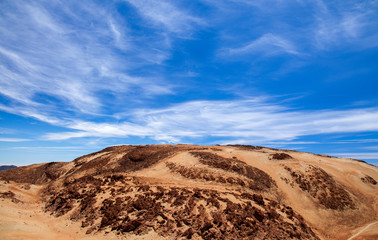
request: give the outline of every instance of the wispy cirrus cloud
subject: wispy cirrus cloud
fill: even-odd
[[[1,104],[0,105],[0,110],[3,111],[21,116],[26,117],[34,118],[35,119],[42,122],[48,123],[55,126],[65,126],[67,122],[63,119],[58,118],[58,117],[48,115],[47,113],[51,111],[44,109],[43,108],[42,112],[40,108],[35,108],[30,106],[26,107],[9,107],[5,105]]]
[[[283,143],[285,141],[293,142],[301,136],[336,133],[346,133],[370,131],[378,131],[376,123],[378,119],[378,109],[355,109],[339,111],[330,110],[316,111],[301,111],[287,108],[281,105],[269,103],[260,99],[251,99],[247,100],[223,101],[197,101],[187,102],[160,109],[143,109],[130,113],[133,117],[129,120],[125,120],[118,123],[99,123],[73,120],[65,127],[74,131],[46,134],[44,138],[50,140],[61,140],[82,137],[127,137],[131,136],[146,137],[165,142],[195,141],[204,137],[227,138],[230,143],[235,140],[247,142]],[[297,144],[307,144],[302,141]]]
[[[12,147],[12,149],[19,150],[23,150],[40,151],[79,151],[83,149],[85,149],[85,147],[71,147],[73,146],[65,147],[58,146],[50,147],[46,147],[35,146],[31,147]]]
[[[11,134],[15,132],[15,130],[13,129],[8,128],[4,128],[0,127],[0,134]],[[0,119],[1,121],[1,117]]]
[[[364,143],[362,144],[367,143],[377,143],[378,141],[378,139],[352,139],[348,140],[341,140],[333,142],[334,143],[351,143],[353,144]]]
[[[361,149],[369,150],[373,150],[378,151],[378,146],[367,146],[369,147],[364,147]]]
[[[314,24],[312,26],[314,43],[316,47],[322,50],[328,50],[333,48],[348,45],[360,49],[365,49],[377,46],[378,35],[376,32],[372,31],[378,22],[378,18],[376,15],[376,11],[378,4],[374,1],[366,1],[365,3],[351,2],[347,2],[331,7],[325,2],[320,0],[315,2]]]
[[[329,153],[329,155],[341,157],[356,159],[361,159],[374,160],[378,160],[378,152],[370,152],[368,153]]]
[[[304,97],[295,103],[301,110],[288,107],[290,103],[263,97],[250,98],[256,93],[276,95],[306,95],[309,88],[314,87],[311,98],[320,99],[325,89],[329,92],[337,90],[321,83],[328,76],[343,73],[342,79],[355,77],[340,67],[329,66],[329,58],[345,59],[344,53],[377,47],[378,35],[374,30],[378,22],[376,11],[377,1],[330,1],[220,0],[178,1],[126,0],[101,3],[97,1],[5,1],[0,11],[0,111],[24,117],[24,123],[29,124],[31,118],[50,125],[33,136],[42,141],[85,142],[107,141],[111,138],[122,138],[147,139],[152,142],[233,143],[255,143],[275,145],[309,145],[318,143],[301,136],[377,131],[378,113],[375,102],[363,105],[372,108],[363,108],[359,105],[349,109],[337,110],[340,106],[351,106],[347,103],[338,100],[333,105]],[[22,141],[25,135],[3,132],[5,140]],[[364,67],[355,73],[373,72],[365,78],[372,79],[375,73],[370,66]],[[351,83],[340,98],[349,99]],[[280,78],[276,76],[286,76],[293,69],[300,69],[296,75]],[[240,64],[226,62],[234,59],[245,62]],[[321,109],[322,104],[334,109],[313,110],[308,109]],[[272,86],[270,80],[274,79],[282,83]],[[375,86],[372,80],[366,80],[366,86]],[[316,74],[323,66],[327,66],[323,74]],[[286,80],[294,86],[281,84]],[[12,127],[12,122],[2,121]],[[276,68],[284,69],[275,73]],[[372,61],[368,55],[366,62]]]
[[[173,1],[136,0],[124,0],[126,1],[134,6],[144,18],[154,25],[168,32],[176,33],[184,37],[190,36],[193,30],[195,25],[204,25],[205,23],[201,18],[193,16],[193,15],[188,13],[174,4],[178,2]]]
[[[226,27],[222,36],[224,40],[221,57],[225,54],[251,54],[269,57],[285,54],[293,56],[300,56],[306,59],[319,53],[326,51],[341,49],[345,51],[353,51],[361,49],[367,49],[377,47],[378,35],[374,30],[378,23],[377,11],[378,5],[376,1],[365,1],[364,3],[352,1],[336,1],[331,2],[319,0],[315,1],[260,1],[238,0],[226,0],[222,1],[202,0],[209,5],[216,6],[219,12],[236,17],[236,15],[243,15],[245,20],[242,34]],[[295,11],[298,16],[297,20],[287,16],[291,14],[289,11]],[[254,23],[259,22],[260,24],[252,24],[248,27],[249,23]],[[228,22],[219,23],[228,26]],[[306,19],[306,21],[302,21],[298,19]],[[252,37],[247,38],[248,34]]]
[[[225,49],[221,52],[228,55],[235,55],[256,54],[260,54],[267,57],[277,55],[284,54],[297,55],[301,54],[298,51],[296,46],[290,41],[284,38],[277,35],[270,33],[268,33],[248,43],[244,46],[236,48]]]
[[[14,138],[0,138],[0,142],[20,142],[31,141],[30,139]]]
[[[172,86],[155,74],[147,75],[130,74],[134,69],[158,63],[165,59],[165,48],[159,49],[158,45],[152,46],[146,39],[146,44],[138,47],[134,47],[137,42],[143,40],[138,36],[127,36],[126,20],[111,8],[105,8],[93,2],[80,3],[70,2],[63,3],[56,1],[41,3],[24,1],[8,2],[7,8],[1,10],[0,38],[0,95],[5,96],[8,101],[7,105],[13,108],[43,108],[47,111],[71,111],[81,114],[97,114],[102,112],[112,104],[124,101],[128,94],[137,92],[140,98],[173,93]]]

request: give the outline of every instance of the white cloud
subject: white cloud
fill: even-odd
[[[46,147],[34,146],[36,147],[14,147],[11,149],[20,150],[25,150],[42,151],[79,151],[86,148],[80,147]]]
[[[378,34],[373,30],[378,22],[375,8],[377,4],[372,1],[367,1],[364,5],[356,2],[342,2],[342,6],[337,4],[331,9],[325,2],[318,0],[316,5],[314,6],[315,10],[315,18],[316,22],[313,26],[313,36],[309,36],[314,39],[316,47],[322,50],[332,49],[348,45],[356,48],[363,49],[374,47],[378,45]]]
[[[378,146],[370,146],[366,147],[361,148],[363,149],[370,150],[378,151]]]
[[[61,132],[57,133],[50,133],[45,135],[42,139],[45,140],[65,140],[73,138],[91,137],[97,137],[96,134],[91,134],[88,132]]]
[[[190,101],[158,109],[143,109],[135,111],[134,103],[151,96],[173,94],[174,85],[168,84],[160,76],[142,75],[138,77],[129,73],[161,64],[170,56],[173,37],[190,37],[198,26],[204,26],[205,21],[178,7],[178,3],[173,1],[125,0],[135,7],[142,17],[155,31],[147,37],[135,35],[127,31],[127,19],[118,16],[116,12],[90,2],[65,3],[61,2],[47,1],[43,6],[37,3],[10,1],[10,11],[1,10],[0,39],[0,94],[6,97],[7,104],[0,104],[0,110],[32,118],[67,129],[66,131],[46,134],[44,140],[60,140],[89,137],[148,137],[161,141],[176,142],[210,136],[240,141],[281,142],[293,141],[300,136],[327,133],[378,131],[378,112],[377,108],[344,110],[304,111],[289,109],[282,105],[269,103],[266,99],[258,98],[247,100],[221,101]],[[372,16],[372,11],[361,13],[366,7],[359,11],[341,11],[334,15],[325,2],[318,0],[315,22],[306,33],[307,42],[302,45],[299,35],[290,36],[284,29],[280,32],[268,30],[256,39],[234,48],[226,48],[223,54],[234,55],[254,54],[268,56],[283,55],[302,55],[301,51],[308,42],[316,41],[318,48],[326,48],[344,41],[361,43],[369,38],[372,47],[377,35],[365,31],[376,22],[367,20]],[[267,6],[261,1],[250,1],[234,0],[262,7]],[[105,119],[90,120],[93,116],[101,116]],[[223,26],[215,26],[220,32]],[[50,11],[49,9],[61,9],[61,11]],[[284,5],[286,1],[278,1]]]
[[[39,113],[41,109],[38,110],[31,107],[25,108],[20,107],[18,108],[10,107],[0,104],[0,110],[10,113],[20,115],[26,117],[30,117],[39,120],[39,121],[48,123],[52,125],[59,126],[65,126],[67,123],[67,121],[51,116],[47,116],[49,115]]]
[[[362,144],[367,143],[377,143],[378,141],[378,139],[353,139],[349,140],[341,140],[333,142],[331,143],[351,143],[355,144],[362,143]]]
[[[0,142],[19,142],[30,141],[30,139],[13,138],[0,138]]]
[[[147,98],[161,94],[169,94],[173,93],[170,85],[157,76],[133,76],[129,73],[132,69],[159,63],[167,58],[166,47],[160,47],[153,42],[133,36],[126,36],[124,20],[113,11],[91,2],[79,3],[65,3],[53,1],[42,4],[36,3],[15,1],[7,3],[8,11],[2,11],[2,16],[0,28],[0,69],[0,94],[7,97],[10,101],[8,106],[14,108],[43,108],[46,113],[71,111],[80,114],[98,114],[104,112],[105,108],[128,99],[127,95],[137,93],[139,98]]]
[[[301,54],[297,50],[294,44],[290,41],[284,38],[274,34],[268,33],[255,40],[242,47],[229,49],[222,51],[231,55],[254,54],[262,54],[266,56],[272,56],[282,54],[286,54],[297,55]]]
[[[153,24],[161,27],[169,32],[177,33],[182,36],[190,36],[194,26],[197,25],[202,25],[205,23],[199,18],[191,15],[181,9],[177,7],[169,1],[141,0],[125,0],[138,9],[141,15],[147,19]]]
[[[115,40],[118,42],[119,42],[121,37],[121,33],[118,28],[113,22],[114,21],[110,21],[109,24],[110,28],[114,35]]]
[[[240,5],[244,8],[248,7],[249,6],[256,8],[257,8],[261,11],[271,11],[278,10],[281,6],[287,4],[289,4],[293,1],[277,0],[201,0],[211,6],[215,6],[222,9],[223,10],[229,10],[236,6],[240,7]]]
[[[281,105],[269,103],[260,99],[253,99],[249,100],[221,101],[196,101],[188,102],[161,109],[143,109],[129,113],[132,119],[121,121],[117,123],[101,123],[73,120],[64,126],[75,131],[59,133],[50,133],[43,137],[48,140],[59,140],[82,137],[126,137],[130,136],[147,137],[161,141],[178,142],[188,139],[194,141],[200,137],[227,138],[229,142],[236,141],[244,141],[276,144],[280,143],[295,144],[305,144],[309,142],[299,142],[293,141],[301,136],[321,134],[362,132],[367,131],[378,131],[378,109],[355,109],[339,111],[328,110],[318,111],[301,111],[288,109]]]
[[[15,130],[14,129],[4,128],[0,127],[0,134],[11,134],[15,132]],[[3,119],[1,118],[0,118],[1,121]]]
[[[299,147],[295,147],[292,145],[300,145],[315,144],[319,144],[319,142],[311,141],[292,141],[290,140],[284,141],[258,140],[258,141],[250,139],[236,139],[232,140],[228,140],[214,141],[213,144],[219,144],[223,145],[234,144],[242,144],[249,145],[251,144],[261,146],[269,147],[286,148],[290,145],[290,149],[300,149]]]
[[[232,15],[226,19],[232,19],[232,17],[241,16],[245,17],[245,22],[241,22],[245,31],[235,33],[232,28],[227,28],[229,23],[222,18],[217,18],[220,23],[226,25],[223,36],[224,44],[228,46],[223,48],[222,54],[261,54],[267,56],[285,54],[307,56],[316,54],[320,51],[326,51],[340,49],[350,51],[373,48],[378,46],[378,35],[375,29],[378,23],[377,6],[377,1],[364,1],[363,3],[359,1],[328,1],[318,0],[314,1],[302,0],[293,1],[227,0],[220,1],[208,0],[202,0],[210,6],[217,7],[218,11],[226,16]],[[243,40],[244,44],[240,44],[236,47],[231,41],[237,42],[253,33],[262,36],[250,42]],[[300,15],[290,16],[292,11],[296,11]]]
[[[55,32],[59,34],[60,34],[67,32],[59,26],[59,25],[50,15],[43,7],[37,5],[29,4],[31,5],[28,4],[24,6],[27,13],[32,19],[39,27],[40,28],[44,28],[48,31],[51,32]]]
[[[363,159],[374,160],[378,159],[378,152],[370,152],[368,153],[330,153],[327,155],[342,157],[356,159]]]

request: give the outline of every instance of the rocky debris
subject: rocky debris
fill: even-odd
[[[258,194],[226,192],[195,188],[180,188],[176,187],[144,185],[137,177],[109,176],[102,179],[94,178],[85,178],[65,183],[68,188],[61,188],[55,192],[51,189],[47,192],[49,199],[45,209],[58,216],[71,213],[71,220],[82,220],[82,227],[87,229],[88,234],[94,231],[116,231],[121,234],[130,233],[141,235],[146,233],[152,229],[163,237],[209,239],[235,239],[239,238],[246,239],[264,238],[273,239],[318,239],[311,229],[307,226],[302,217],[293,211],[290,207],[279,204]],[[99,196],[109,196],[104,199]]]
[[[284,160],[293,159],[292,156],[288,155],[290,154],[282,153],[273,153],[275,154],[270,154],[269,157],[269,159],[274,160]]]
[[[17,199],[15,193],[11,191],[6,191],[8,192],[0,192],[0,198],[9,199],[11,199],[12,202],[17,203],[22,202],[21,200]]]
[[[187,167],[177,164],[170,162],[166,162],[166,166],[173,172],[179,174],[185,178],[202,180],[212,182],[216,182],[222,184],[229,184],[242,187],[248,188],[252,190],[265,190],[265,188],[262,188],[260,184],[256,184],[255,181],[252,181],[245,177],[240,178],[236,177],[225,177],[222,175],[213,171],[204,168],[192,167]]]
[[[211,167],[217,168],[236,173],[249,179],[253,181],[254,188],[262,190],[271,188],[276,187],[276,183],[268,174],[261,170],[257,168],[251,166],[242,161],[235,158],[225,158],[213,153],[205,152],[196,152],[192,151],[194,152],[190,152],[193,156],[197,157],[201,163],[207,165]]]
[[[81,165],[86,162],[84,160],[93,156],[100,155],[98,154],[104,153],[108,153],[112,152],[115,147],[108,147],[99,151],[84,155],[77,158],[73,160],[73,161],[75,165],[75,167],[77,167]]]
[[[120,167],[115,171],[128,171],[132,170],[133,171],[141,169],[146,168],[172,155],[177,152],[178,148],[174,146],[163,146],[165,147],[157,146],[141,146],[132,150],[125,155],[121,158]]]
[[[69,171],[67,175],[86,173],[90,170],[91,175],[106,174],[110,174],[130,172],[149,167],[154,164],[155,164],[161,160],[171,156],[179,150],[179,147],[170,145],[147,145],[145,146],[117,146],[106,148],[98,152],[81,157],[74,160],[75,167]],[[118,164],[109,165],[110,161],[118,155],[123,155],[118,161]],[[86,162],[85,159],[93,156],[94,158]]]
[[[96,194],[102,191],[103,180],[101,180],[92,176],[85,176],[78,179],[70,180],[72,181],[66,179],[63,183],[63,187],[64,191],[58,191],[51,185],[45,189],[44,194],[47,199],[45,207],[45,211],[50,211],[54,213],[54,215],[58,217],[64,215],[72,210],[79,203],[78,207],[71,217],[72,220],[76,220],[81,218],[86,215],[87,218],[94,217],[90,215],[94,212],[93,206],[96,202],[95,198]],[[110,183],[116,179],[118,179],[116,175],[106,179]],[[83,225],[88,225],[89,224],[83,223]]]
[[[360,179],[365,183],[368,183],[373,185],[377,185],[377,181],[371,177],[367,175],[364,175],[366,176]]]
[[[233,144],[233,145],[231,144],[226,146],[230,146],[238,148],[242,150],[250,150],[248,151],[260,150],[264,148],[260,146],[245,145],[235,144]]]
[[[355,205],[349,193],[338,183],[328,174],[322,169],[318,167],[310,165],[306,171],[306,174],[299,171],[296,171],[286,166],[285,168],[290,174],[293,180],[290,184],[292,185],[296,184],[302,191],[307,192],[322,205],[327,208],[335,210],[355,209]]]

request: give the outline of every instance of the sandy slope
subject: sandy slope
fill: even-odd
[[[350,159],[340,158],[329,158],[301,152],[287,152],[296,160],[270,161],[267,156],[260,153],[236,150],[232,150],[228,156],[235,155],[242,160],[267,172],[276,180],[280,190],[284,193],[285,197],[284,201],[298,211],[320,234],[326,238],[332,238],[336,235],[342,235],[341,240],[346,236],[351,235],[353,229],[371,222],[377,220],[378,198],[377,185],[369,185],[362,182],[360,178],[367,174],[377,180],[378,176],[376,167]],[[299,190],[294,188],[282,181],[281,177],[285,175],[282,164],[297,169],[303,168],[307,164],[321,167],[336,180],[343,185],[348,187],[348,190],[361,197],[359,200],[373,207],[374,209],[367,208],[362,204],[360,204],[358,213],[344,211],[344,216],[339,217],[335,216],[335,211],[323,209],[313,203],[313,199]],[[264,152],[275,152],[265,148]]]
[[[263,197],[291,207],[302,216],[315,233],[322,239],[347,239],[352,236],[356,239],[378,239],[378,224],[367,225],[378,221],[378,186],[361,180],[367,176],[378,181],[378,168],[362,162],[344,158],[336,158],[293,151],[279,151],[267,148],[248,150],[242,148],[227,146],[211,146],[207,150],[197,146],[182,146],[189,149],[196,148],[230,159],[234,158],[244,162],[265,172],[276,182],[278,190],[270,190],[261,193]],[[69,214],[57,218],[42,210],[45,205],[40,198],[40,192],[43,185],[24,184],[2,181],[0,185],[0,193],[11,191],[15,194],[14,198],[0,198],[0,239],[126,239],[159,239],[158,234],[151,230],[148,234],[137,236],[131,234],[118,235],[113,232],[97,232],[86,235],[87,228],[82,228],[80,221],[76,222],[69,220]],[[241,191],[242,187],[220,184],[215,182],[196,179],[189,179],[172,171],[166,163],[173,163],[189,169],[210,169],[214,175],[222,175],[226,177],[239,177],[234,173],[203,165],[199,160],[187,151],[180,151],[175,154],[156,163],[151,166],[127,174],[127,176],[134,176],[143,179],[144,183],[153,186],[171,186],[214,190],[218,192],[233,191]],[[286,168],[292,169],[299,173],[306,175],[312,166],[322,169],[334,180],[336,185],[346,190],[350,195],[355,207],[339,210],[327,208],[323,206],[307,192],[300,188],[291,177]],[[117,152],[112,155],[106,152],[102,152],[79,159],[76,164],[70,163],[62,165],[66,173],[78,163],[85,165],[100,158],[109,157],[110,161],[103,168],[117,167],[124,154]],[[288,154],[293,158],[282,160],[272,160],[271,155],[278,152]],[[80,170],[77,166],[78,171],[73,171],[72,176],[79,177],[83,176],[87,173]],[[101,197],[106,198],[110,194],[105,194]],[[94,173],[94,168],[87,171]]]
[[[378,234],[378,220],[367,225],[361,229],[359,229],[359,231],[352,236],[347,239],[347,240],[358,239],[376,239],[376,237]]]
[[[0,191],[3,192],[11,191],[15,193],[15,198],[21,202],[12,201],[12,199],[0,199],[0,240],[21,240],[28,239],[49,240],[53,239],[58,240],[94,239],[104,239],[105,235],[94,235],[90,236],[86,235],[82,228],[80,228],[80,224],[63,218],[56,218],[47,213],[42,210],[43,204],[39,198],[39,193],[41,186],[12,183],[6,183],[4,182],[0,184]],[[106,235],[106,239],[119,239],[111,233]]]

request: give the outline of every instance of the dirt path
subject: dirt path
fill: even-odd
[[[358,232],[352,236],[347,239],[348,240],[349,240],[353,239],[361,234],[365,231],[370,227],[373,225],[378,224],[378,221],[374,221],[376,222],[373,222],[367,225]]]

